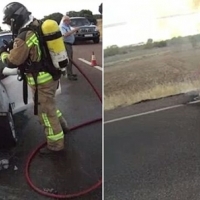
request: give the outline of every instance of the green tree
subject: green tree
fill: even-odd
[[[57,13],[53,13],[49,15],[45,16],[44,17],[42,20],[50,19],[54,20],[59,24],[63,16],[64,15],[58,12]]]
[[[197,38],[196,40],[195,36],[190,36],[189,39],[191,43],[193,48],[195,48],[197,45]]]
[[[92,16],[96,19],[102,19],[102,15],[100,14],[95,14]]]
[[[78,12],[76,11],[70,11],[66,14],[70,17],[83,17],[87,18],[90,22],[91,24],[92,22],[95,26],[97,24],[97,20],[98,18],[94,15],[93,15],[92,11],[88,10],[84,10],[84,9]]]
[[[120,50],[120,49],[117,45],[113,45],[111,46],[110,46],[105,49],[104,50],[104,56],[106,57],[113,56],[119,54]]]
[[[158,41],[160,42],[155,42],[153,43],[153,47],[160,47],[158,48],[162,47],[166,47],[167,45],[167,41]]]
[[[69,11],[65,14],[68,15],[70,17],[93,17],[93,15],[92,11],[88,10],[84,10],[84,9],[80,11]]]
[[[70,11],[65,14],[68,15],[70,17],[80,17],[80,12],[74,11]]]
[[[149,49],[153,47],[153,39],[148,39],[146,44],[145,47],[145,48]]]
[[[92,11],[88,10],[81,10],[80,12],[80,16],[83,17],[93,17],[93,15]]]

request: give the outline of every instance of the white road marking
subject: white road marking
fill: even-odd
[[[90,66],[92,64],[90,62],[82,58],[78,58],[79,60]],[[103,71],[102,67],[98,66],[94,66],[94,68],[99,69],[97,70]]]
[[[187,104],[179,104],[177,105],[171,106],[162,108],[149,111],[145,112],[132,115],[122,117],[106,121],[103,123],[106,124],[111,123],[124,120],[127,119],[133,118],[141,116],[155,113],[163,111],[172,109],[180,107],[186,106]],[[189,103],[188,104],[195,104],[200,102],[200,100],[196,100],[198,101],[194,101]]]

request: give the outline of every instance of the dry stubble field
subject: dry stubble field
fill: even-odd
[[[107,62],[105,58],[104,83],[104,107],[106,111],[121,106],[125,106],[137,103],[143,100],[156,99],[186,92],[200,89],[200,48],[193,49],[190,45],[185,45],[180,51],[180,47],[173,48],[163,48],[157,49],[157,53],[155,53],[155,49],[149,50],[140,50],[140,56],[134,56],[134,54],[127,55],[125,60],[123,54],[121,60],[118,55],[118,62],[114,63],[115,59],[115,56]]]
[[[100,32],[100,38],[102,41],[102,19],[98,19],[97,22],[97,26]]]

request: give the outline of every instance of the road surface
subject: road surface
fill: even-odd
[[[180,104],[185,101],[185,97],[182,95],[174,97],[155,101],[146,102],[125,108],[121,108],[105,113],[105,120],[104,135],[105,133],[104,152],[105,158],[104,162],[105,168],[105,184],[105,200],[127,200],[131,199],[144,200],[196,200],[200,199],[200,194],[199,190],[200,184],[200,128],[199,124],[200,118],[200,103],[192,104],[184,106]],[[130,116],[132,113],[132,117],[123,118],[126,116]],[[166,108],[166,110],[161,110],[161,108]]]
[[[76,192],[85,189],[94,184],[101,178],[102,168],[102,125],[100,122],[74,131],[66,136],[66,150],[64,156],[52,157],[41,157],[37,155],[31,167],[31,177],[35,185],[42,189],[49,189],[53,188],[62,194]],[[36,118],[33,114],[33,109],[31,108],[24,112],[20,113],[15,116],[17,129],[21,140],[17,154],[12,160],[10,168],[4,171],[0,171],[0,200],[23,200],[27,199],[32,200],[36,199],[41,200],[49,199],[34,192],[26,183],[24,175],[24,170],[25,162],[29,153],[33,150],[42,142],[44,142],[44,136],[41,128]],[[58,108],[63,112],[63,114],[67,119],[70,127],[72,127],[93,119],[102,117],[102,107],[100,102],[82,75],[75,69],[75,72],[78,73],[78,81],[70,81],[63,77],[61,82],[62,88],[62,94],[57,97]],[[101,94],[102,76],[102,71],[95,68],[93,68],[77,59],[81,57],[88,59],[92,50],[96,51],[96,55],[101,65],[101,44],[84,44],[75,46],[74,51],[74,60],[88,76]],[[102,195],[101,187],[92,193],[76,199],[85,200],[100,200]],[[14,165],[18,168],[15,172],[14,170]]]

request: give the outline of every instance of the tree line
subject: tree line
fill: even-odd
[[[157,48],[161,48],[177,46],[177,47],[186,44],[190,44],[195,50],[195,48],[199,48],[200,44],[200,34],[195,34],[197,35],[192,35],[181,37],[182,36],[176,37],[174,37],[170,39],[159,41],[152,41],[154,40],[150,38],[145,42],[147,43],[143,43],[137,46],[133,45],[130,45],[119,47],[116,45],[112,45],[104,49],[104,57],[108,57],[118,55],[126,54],[137,51],[137,50],[150,49]]]
[[[102,15],[100,14],[93,14],[92,11],[88,10],[82,10],[78,12],[76,11],[72,11],[66,12],[66,16],[67,15],[70,17],[84,17],[88,19],[89,21],[95,25],[97,24],[97,19],[101,19],[102,17]],[[58,12],[54,13],[53,13],[49,15],[45,16],[44,17],[42,20],[51,19],[55,20],[58,24],[59,24],[62,18],[63,14],[62,14]]]
[[[88,19],[89,21],[95,25],[97,25],[97,21],[98,19],[102,19],[103,11],[103,4],[101,3],[98,7],[99,14],[93,14],[93,12],[89,10],[84,9],[79,11],[70,11],[66,12],[66,16],[67,15],[70,17],[84,17]],[[52,19],[54,20],[59,24],[63,16],[63,14],[58,12],[54,12],[56,13],[53,13],[43,17],[41,20]],[[1,27],[0,28],[0,32],[3,31]]]

